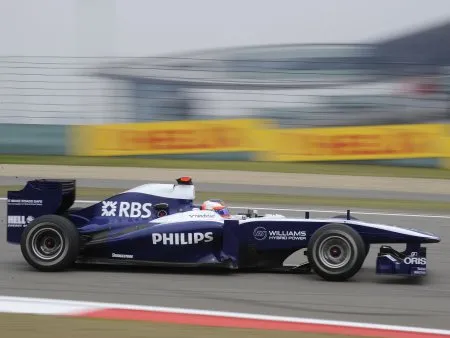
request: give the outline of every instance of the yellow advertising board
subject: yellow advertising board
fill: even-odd
[[[73,155],[88,156],[112,156],[135,155],[176,154],[208,153],[217,152],[251,152],[260,150],[262,146],[258,141],[262,133],[270,122],[265,120],[241,119],[234,120],[204,120],[165,122],[118,124],[76,126],[71,129],[71,151]]]
[[[440,162],[441,167],[446,169],[450,169],[450,126],[448,123],[444,128],[444,142],[443,140],[444,148],[444,154],[441,159],[441,164]]]
[[[393,159],[420,158],[439,158],[445,154],[444,126],[436,124],[411,124],[409,125],[394,125],[351,127],[314,128],[296,129],[279,129],[272,138],[274,140],[270,154],[266,160],[275,161],[318,161],[351,160]]]

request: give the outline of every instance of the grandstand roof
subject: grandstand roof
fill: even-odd
[[[192,87],[249,88],[253,89],[268,88],[314,88],[384,80],[394,74],[398,74],[408,67],[423,69],[425,73],[430,73],[437,67],[450,65],[450,46],[447,42],[450,38],[450,21],[431,28],[380,41],[370,44],[289,44],[254,46],[215,49],[163,56],[135,58],[121,62],[105,63],[92,75],[165,84],[175,83]],[[358,71],[358,62],[366,64]],[[311,68],[311,63],[316,63],[315,67]],[[373,73],[369,68],[373,66]],[[335,65],[330,67],[331,62]]]

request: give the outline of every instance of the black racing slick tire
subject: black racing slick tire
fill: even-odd
[[[359,234],[349,226],[341,224],[329,224],[320,228],[314,232],[309,241],[307,251],[308,260],[315,273],[327,281],[346,281],[355,275],[360,269],[367,255],[367,249],[363,240]]]
[[[79,234],[74,224],[65,217],[57,215],[44,215],[33,220],[25,229],[21,238],[21,251],[25,259],[31,266],[40,271],[49,272],[53,272],[65,270],[74,264],[78,256],[80,248],[80,241]]]
[[[365,257],[367,257],[367,256],[370,251],[370,243],[365,243],[366,253],[365,252]],[[347,216],[345,215],[338,215],[331,218],[340,219],[347,219]],[[351,216],[350,215],[350,220],[354,220],[358,221],[359,219],[355,217]]]
[[[347,216],[345,215],[338,215],[331,218],[338,219],[347,219]],[[353,216],[350,216],[350,220],[357,220],[359,219]]]

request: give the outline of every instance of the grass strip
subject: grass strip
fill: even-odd
[[[395,199],[376,199],[354,198],[342,198],[314,196],[305,196],[301,195],[295,196],[289,195],[246,193],[231,193],[200,191],[196,191],[196,200],[201,201],[213,198],[219,198],[229,203],[238,203],[244,206],[249,205],[261,204],[268,205],[286,205],[295,206],[300,208],[304,206],[326,206],[341,207],[343,210],[356,208],[375,209],[391,210],[449,212],[449,203],[444,201],[399,200]],[[106,198],[123,191],[123,189],[115,188],[91,188],[81,187],[77,189],[77,199],[88,199],[100,200]],[[0,186],[0,196],[6,196],[8,190],[20,190],[24,186]]]
[[[278,331],[268,331],[252,329],[245,329],[210,327],[203,326],[168,324],[135,321],[79,318],[74,318],[51,316],[14,314],[0,313],[0,327],[1,337],[8,338],[46,338],[50,337],[79,338],[122,338],[126,337],[141,338],[155,337],[160,338],[185,338],[189,337],[202,338],[227,338],[232,337],[247,338],[271,338],[275,337],[280,338],[339,338],[345,336],[339,335]]]
[[[243,161],[216,161],[194,160],[165,159],[125,157],[93,157],[59,156],[19,155],[0,155],[0,163],[7,164],[30,164],[53,165],[92,166],[140,167],[157,168],[184,169],[234,170],[249,171],[291,173],[320,174],[364,176],[391,177],[428,178],[445,179],[450,179],[450,170],[446,169],[432,168],[402,167],[355,164],[310,163],[251,162]]]

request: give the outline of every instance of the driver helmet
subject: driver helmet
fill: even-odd
[[[231,216],[229,211],[224,202],[220,200],[211,199],[211,200],[204,201],[200,209],[203,210],[210,210],[214,211],[218,214],[223,218],[230,218]]]

